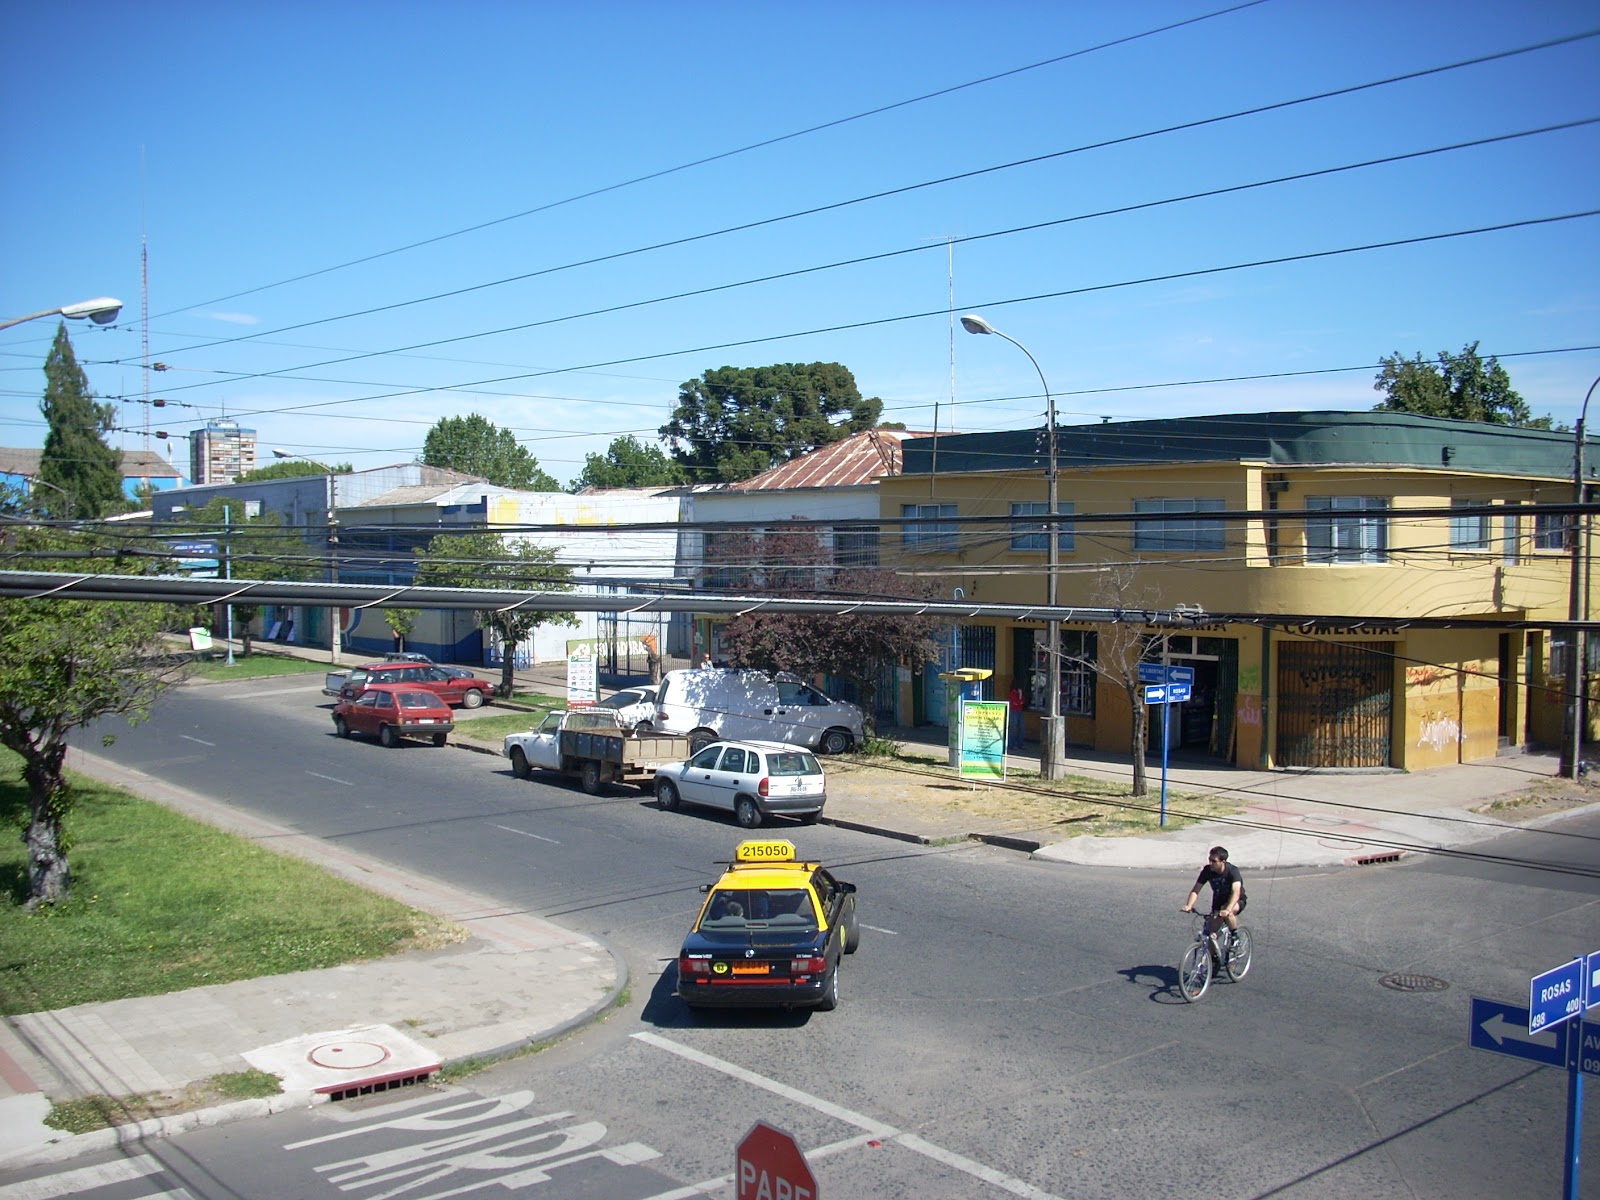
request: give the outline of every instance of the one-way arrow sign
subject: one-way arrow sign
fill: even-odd
[[[1534,1036],[1527,1033],[1528,1008],[1483,998],[1473,997],[1469,1040],[1472,1047],[1559,1067],[1566,1066],[1568,1025],[1554,1026]]]

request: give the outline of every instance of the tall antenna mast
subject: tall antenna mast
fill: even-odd
[[[955,418],[956,385],[955,364],[955,342],[954,332],[956,325],[953,277],[954,236],[946,236],[947,256],[949,347],[950,431],[953,435],[956,431]],[[934,427],[937,434],[937,420]]]
[[[143,426],[144,450],[148,453],[151,448],[151,417],[149,327],[150,313],[148,287],[147,207],[147,193],[145,163],[145,148],[141,145],[140,153],[141,195],[141,295],[142,317],[141,343],[142,347],[143,409]]]

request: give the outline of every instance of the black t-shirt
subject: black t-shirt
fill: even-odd
[[[1240,909],[1244,909],[1245,895],[1241,871],[1230,862],[1223,865],[1221,870],[1214,873],[1209,863],[1200,871],[1193,889],[1197,893],[1201,891],[1204,885],[1209,884],[1212,891],[1212,911],[1216,911],[1226,906],[1230,899],[1233,884],[1237,882],[1240,886]]]

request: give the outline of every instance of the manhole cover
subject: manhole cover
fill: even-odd
[[[307,1055],[309,1062],[321,1067],[336,1069],[367,1069],[389,1058],[389,1051],[384,1047],[375,1043],[359,1041],[319,1045]]]
[[[1447,981],[1431,976],[1399,972],[1395,972],[1381,977],[1378,983],[1389,989],[1404,992],[1435,992],[1447,990],[1450,985]]]

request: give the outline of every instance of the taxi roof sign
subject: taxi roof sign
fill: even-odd
[[[965,682],[977,682],[990,678],[994,673],[992,669],[972,667],[962,667],[940,673],[940,678],[946,680],[957,680]]]
[[[797,853],[794,844],[786,839],[749,840],[738,844],[735,851],[735,861],[742,863],[792,862],[796,859]]]

